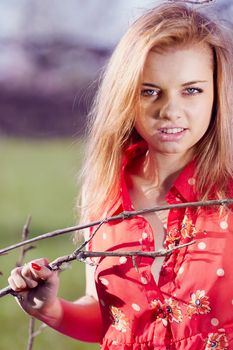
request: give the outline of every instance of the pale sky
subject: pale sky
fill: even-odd
[[[133,20],[144,10],[151,7],[159,2],[159,0],[70,0],[66,1],[62,0],[0,0],[0,38],[25,38],[33,36],[41,36],[48,35],[60,37],[65,36],[73,36],[80,41],[88,41],[91,43],[98,43],[102,46],[110,46],[114,45],[125,31],[130,22]]]

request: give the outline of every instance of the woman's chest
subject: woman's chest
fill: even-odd
[[[185,335],[188,339],[202,333],[206,340],[208,332],[215,334],[220,329],[228,332],[228,328],[232,327],[233,279],[232,272],[233,258],[232,254],[233,240],[233,227],[232,220],[229,216],[219,220],[218,216],[198,216],[195,221],[184,212],[183,219],[173,220],[168,226],[168,230],[179,230],[176,234],[176,240],[179,234],[180,241],[189,239],[193,244],[176,250],[165,259],[158,282],[156,283],[152,271],[154,258],[147,257],[132,257],[123,253],[114,257],[101,257],[97,263],[96,272],[96,285],[107,329],[113,323],[112,329],[119,328],[123,331],[137,328],[146,329],[145,324],[155,330],[157,337],[166,331],[166,327],[171,328],[174,339],[180,339]],[[97,250],[118,251],[135,251],[152,252],[154,248],[154,235],[151,229],[153,221],[149,222],[142,217],[138,217],[109,225],[100,229],[94,241],[93,249]]]
[[[138,256],[129,256],[123,252],[140,252],[151,253],[155,250],[164,249],[164,232],[159,231],[158,236],[162,237],[159,243],[155,244],[155,240],[156,230],[162,230],[162,226],[156,225],[153,233],[151,226],[156,222],[153,219],[147,220],[140,216],[123,222],[114,223],[110,225],[106,225],[101,228],[92,243],[92,250],[101,251],[116,251],[119,256],[109,257],[102,257],[98,259],[96,273],[97,279],[102,276],[105,280],[112,281],[109,285],[114,285],[117,290],[119,286],[118,282],[123,282],[130,281],[131,286],[140,284],[143,281],[148,290],[153,290],[155,285],[165,292],[180,291],[185,299],[189,297],[191,292],[204,289],[210,291],[214,288],[215,292],[222,289],[228,282],[232,283],[232,292],[233,290],[233,279],[232,274],[233,256],[232,252],[233,242],[233,228],[232,215],[219,220],[217,216],[199,216],[194,224],[185,214],[182,221],[174,221],[172,225],[168,225],[168,231],[166,235],[174,245],[189,241],[194,243],[188,246],[174,250],[173,254],[168,254],[164,262],[164,256],[159,262],[158,258]],[[173,240],[173,235],[175,231],[175,240]],[[156,266],[156,258],[158,262]],[[161,271],[160,275],[157,271]]]
[[[159,208],[167,204],[164,195],[161,193],[159,193],[155,186],[147,186],[143,185],[140,181],[136,180],[135,181],[131,180],[131,187],[129,191],[131,201],[134,209],[137,210],[148,208]],[[167,226],[168,214],[168,210],[156,210],[153,212],[151,212],[144,215],[145,219],[148,223],[149,229],[151,233],[150,235],[153,236],[154,246],[154,251],[159,251],[165,248],[165,239]],[[159,277],[160,273],[164,260],[164,256],[154,258],[151,268],[151,272],[155,281],[158,282]]]

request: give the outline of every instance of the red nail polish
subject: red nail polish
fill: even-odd
[[[31,266],[34,270],[39,271],[41,270],[41,266],[39,266],[39,265],[35,263],[31,263]]]

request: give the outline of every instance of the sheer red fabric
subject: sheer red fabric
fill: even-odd
[[[203,208],[170,209],[167,225],[166,246],[171,247],[175,245],[195,240],[194,244],[175,251],[164,260],[159,279],[157,284],[151,272],[152,258],[146,257],[137,257],[134,262],[130,257],[103,257],[93,260],[96,264],[96,285],[103,318],[103,336],[101,350],[176,350],[222,350],[233,349],[233,275],[232,271],[233,261],[233,215],[230,210],[225,210],[220,214],[216,208],[211,208],[207,210]],[[153,233],[151,228],[145,217],[139,216],[122,221],[109,223],[102,226],[90,244],[89,249],[95,251],[133,250],[152,251],[156,250]],[[194,164],[192,161],[181,173],[167,195],[167,202],[171,204],[194,201],[198,200],[195,190]],[[140,153],[146,151],[146,145],[141,143],[131,147],[126,154],[122,171],[121,199],[108,214],[112,215],[121,211],[133,209],[125,181],[125,167]]]

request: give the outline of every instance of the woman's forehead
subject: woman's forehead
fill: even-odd
[[[163,81],[164,80],[168,80],[171,78],[176,79],[177,82],[183,83],[187,81],[209,79],[213,72],[212,57],[212,53],[207,45],[197,45],[191,47],[191,46],[179,48],[172,48],[168,49],[161,53],[159,53],[153,50],[149,53],[144,66],[143,73],[143,80],[149,80],[154,79]]]

